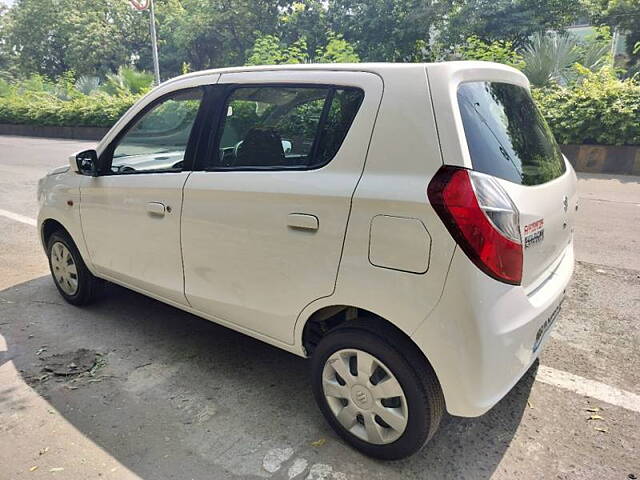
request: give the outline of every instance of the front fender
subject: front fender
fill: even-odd
[[[47,220],[53,220],[61,224],[69,234],[76,245],[85,263],[93,274],[94,270],[84,239],[80,215],[80,186],[84,176],[68,170],[59,173],[53,172],[40,180],[38,188],[38,199],[39,209],[37,221],[38,233],[44,249],[46,250],[44,239],[44,225]]]

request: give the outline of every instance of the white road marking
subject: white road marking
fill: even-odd
[[[270,473],[274,473],[280,469],[283,463],[290,459],[293,456],[294,452],[293,448],[288,447],[284,448],[275,448],[268,451],[263,460],[263,469]]]
[[[8,211],[0,209],[0,216],[19,222],[35,227],[37,223],[35,219]]]
[[[343,473],[338,471],[333,470],[333,466],[326,464],[315,464],[311,466],[308,476],[307,475],[306,480],[346,480],[347,476]]]
[[[540,365],[537,372],[536,380],[546,384],[571,391],[578,394],[596,399],[621,408],[640,413],[640,395],[613,387],[600,382],[588,379],[563,371],[542,365]]]
[[[288,470],[288,476],[290,480],[294,479],[296,477],[301,474],[307,469],[308,463],[306,459],[302,458],[296,458],[291,466]]]

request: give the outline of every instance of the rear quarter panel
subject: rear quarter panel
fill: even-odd
[[[409,65],[383,71],[384,91],[363,173],[354,194],[341,263],[334,295],[312,303],[300,315],[305,320],[319,308],[330,305],[349,305],[368,310],[390,321],[409,335],[424,321],[439,299],[454,248],[454,242],[428,202],[426,192],[428,183],[442,163],[426,75],[423,65]],[[431,240],[427,271],[414,273],[372,265],[369,254],[371,225],[374,218],[381,215],[416,219],[424,225]],[[301,336],[304,321],[298,321],[297,336]]]

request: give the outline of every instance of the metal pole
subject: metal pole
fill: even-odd
[[[157,38],[156,28],[155,21],[155,16],[154,1],[150,0],[150,31],[152,43],[152,49],[154,69],[155,80],[155,84],[158,85],[160,84],[160,74],[158,53]]]
[[[611,60],[611,65],[614,66],[615,64],[615,57],[617,48],[618,38],[618,28],[614,26],[614,30],[612,38],[611,50],[610,54]]]

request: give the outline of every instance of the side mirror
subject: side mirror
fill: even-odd
[[[87,150],[79,153],[75,155],[76,164],[78,172],[84,175],[96,177],[98,176],[98,156],[96,150]]]

